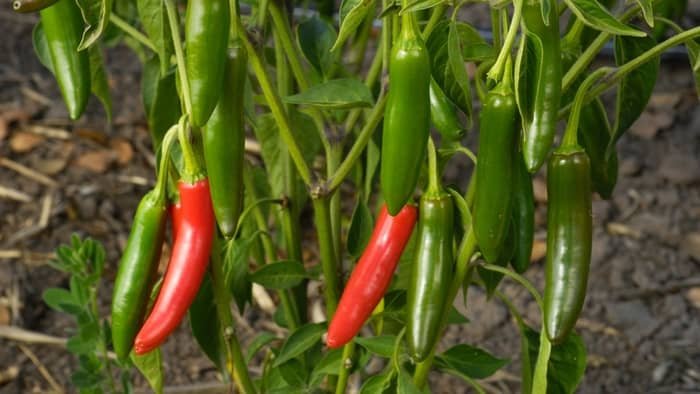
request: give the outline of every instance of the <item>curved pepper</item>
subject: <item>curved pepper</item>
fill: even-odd
[[[532,60],[528,59],[528,66],[534,66],[534,72],[528,72],[525,91],[527,107],[524,112],[521,106],[524,134],[523,132],[522,150],[526,166],[531,173],[536,172],[545,161],[552,145],[556,131],[561,92],[562,69],[560,53],[559,16],[556,10],[550,11],[548,24],[545,24],[542,17],[540,1],[525,1],[523,7],[523,19],[525,28],[526,42],[528,46],[527,56],[535,56]]]
[[[350,276],[328,330],[327,345],[331,348],[336,348],[344,345],[351,340],[359,331],[376,306],[382,298],[390,283],[397,264],[405,247],[409,240],[417,217],[417,208],[412,205],[405,205],[396,216],[389,215],[386,206],[382,207],[379,217],[367,246]]]
[[[401,31],[394,46],[390,60],[389,73],[390,86],[386,108],[384,115],[380,177],[381,189],[390,214],[395,216],[413,195],[420,172],[420,167],[424,159],[429,134],[430,116],[430,99],[429,95],[430,65],[429,53],[417,30],[416,24],[411,14],[407,13],[402,18]]]
[[[186,13],[185,32],[186,51],[185,58],[192,106],[191,121],[194,126],[200,127],[205,124],[216,106],[222,89],[226,59],[226,50],[228,42],[230,21],[229,1],[225,0],[189,0]]]
[[[545,326],[548,337],[553,343],[559,343],[565,339],[574,326],[584,302],[591,255],[592,235],[590,163],[588,157],[581,147],[565,151],[558,150],[549,160],[547,178],[548,208],[546,274],[545,281],[544,304],[544,314]]]
[[[509,227],[511,212],[511,200],[513,192],[513,154],[517,141],[516,116],[516,104],[511,85],[510,70],[506,70],[506,77],[488,94],[480,115],[480,129],[478,155],[478,162],[476,168],[476,190],[473,223],[476,240],[483,255],[487,261],[493,263],[498,259]]]
[[[211,188],[211,196],[215,214],[219,228],[224,236],[228,238],[234,234],[243,203],[243,172],[245,148],[245,136],[243,106],[244,86],[247,75],[247,56],[244,47],[236,46],[230,52],[225,74],[223,89],[219,102],[206,125],[203,134],[203,144],[205,160]]]
[[[215,229],[215,220],[209,192],[209,184],[206,178],[191,183],[179,182],[178,187],[181,198],[182,218],[173,247],[172,253],[162,285],[152,310],[135,339],[134,346],[135,353],[140,355],[148,352],[159,346],[177,327],[187,312],[197,293],[207,268]]]
[[[89,56],[87,51],[77,51],[82,35],[83,21],[80,10],[74,1],[58,1],[57,3],[40,11],[41,21],[46,39],[53,71],[59,86],[70,117],[74,120],[78,119],[84,111],[90,94],[90,71]]]

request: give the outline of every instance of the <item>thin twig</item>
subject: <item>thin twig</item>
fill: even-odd
[[[54,180],[43,174],[33,169],[11,160],[6,158],[0,158],[0,165],[12,170],[22,175],[39,183],[52,187],[56,186],[57,184]]]
[[[29,195],[23,192],[10,188],[0,185],[0,198],[4,198],[14,200],[20,202],[27,203],[32,201],[32,197]]]
[[[4,384],[15,379],[16,379],[19,374],[19,368],[16,366],[11,366],[1,371],[0,372],[0,385]]]
[[[40,373],[49,384],[52,388],[55,393],[64,393],[64,391],[61,387],[52,376],[43,364],[38,358],[30,349],[23,345],[18,344],[19,349],[29,358],[36,367]]]
[[[67,140],[71,139],[71,133],[66,130],[62,128],[46,126],[47,125],[32,125],[28,127],[28,131],[32,133],[55,139]]]
[[[0,325],[0,338],[11,340],[17,342],[32,344],[41,344],[65,346],[67,342],[67,339],[48,335],[28,330],[13,326]]]

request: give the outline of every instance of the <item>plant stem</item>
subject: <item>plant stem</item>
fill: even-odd
[[[503,44],[495,63],[494,64],[487,74],[487,78],[494,81],[498,81],[503,73],[506,61],[506,60],[511,53],[512,46],[519,28],[522,15],[523,2],[527,0],[514,0],[514,14]]]
[[[482,268],[492,271],[499,272],[511,278],[519,283],[528,290],[535,300],[541,310],[543,310],[543,301],[541,296],[532,283],[527,279],[521,275],[504,267],[496,265],[490,264],[482,264]]]
[[[377,127],[383,117],[387,99],[387,95],[382,95],[370,114],[368,119],[348,154],[333,175],[328,180],[327,192],[331,193],[337,189],[352,169],[356,161],[361,155],[363,151]]]
[[[430,18],[427,23],[424,27],[422,31],[422,36],[426,41],[437,24],[442,18],[447,8],[445,4],[443,3],[431,9],[431,14]]]
[[[154,52],[158,52],[155,46],[149,38],[144,34],[139,31],[114,13],[110,13],[109,20],[110,18],[110,22],[137,41],[148,48]]]
[[[561,145],[561,148],[574,148],[578,147],[578,130],[580,114],[585,96],[588,91],[593,84],[612,69],[606,67],[605,68],[601,68],[590,74],[581,84],[575,96],[567,125]]]
[[[344,346],[341,361],[341,365],[335,392],[337,394],[344,394],[346,390],[348,379],[350,375],[350,371],[352,368],[352,357],[354,353],[355,345],[354,340]]]
[[[496,289],[494,293],[506,306],[509,310],[518,328],[521,341],[521,392],[526,393],[530,393],[532,389],[532,367],[529,352],[528,340],[526,334],[525,336],[526,325],[521,315],[515,306],[503,293]]]
[[[331,227],[329,196],[327,195],[320,196],[312,194],[315,226],[317,232],[322,269],[325,282],[325,297],[327,321],[331,320],[337,307],[338,297],[338,265],[336,259],[336,253],[334,250]]]
[[[299,174],[302,179],[307,186],[312,185],[312,176],[311,171],[305,160],[300,148],[295,139],[291,127],[287,114],[284,110],[280,97],[273,88],[262,61],[247,37],[245,31],[240,31],[240,37],[247,50],[250,63],[263,92],[263,93],[277,124],[281,137],[289,152]]]
[[[255,389],[248,372],[235,331],[233,319],[230,307],[231,297],[228,289],[225,284],[223,266],[220,252],[222,243],[221,237],[217,234],[215,238],[213,249],[213,253],[211,253],[211,267],[212,283],[214,294],[217,313],[221,323],[221,333],[226,344],[227,360],[226,365],[229,372],[234,379],[239,389],[243,393],[255,393]]]
[[[532,394],[547,394],[547,373],[549,360],[551,352],[551,344],[548,339],[544,328],[544,323],[543,321],[540,337],[540,344],[535,369],[532,386]]]
[[[341,203],[340,199],[341,195],[340,191],[337,190],[330,194],[330,208],[331,226],[333,239],[334,249],[336,253],[336,261],[340,264],[342,264],[342,251],[341,228]],[[342,146],[339,142],[331,143],[331,148],[327,156],[326,170],[327,170],[326,176],[329,177],[335,173],[340,163],[342,155]]]
[[[192,108],[189,84],[186,71],[182,40],[179,31],[179,23],[175,0],[165,0],[165,4],[175,52],[177,67],[182,93],[182,98],[184,103],[185,111],[188,115],[191,115]]]

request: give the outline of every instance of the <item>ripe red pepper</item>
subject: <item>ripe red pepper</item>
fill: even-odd
[[[172,233],[172,237],[173,243],[177,238],[177,234],[182,222],[182,205],[180,201],[171,203],[168,208],[168,212],[171,222]]]
[[[395,217],[388,214],[387,207],[383,206],[367,247],[360,258],[348,281],[328,330],[327,345],[331,348],[337,348],[349,342],[359,331],[385,293],[390,283],[397,264],[405,247],[408,242],[417,218],[417,209],[414,205],[406,204]]]
[[[146,353],[159,346],[180,323],[194,299],[197,293],[207,268],[215,230],[215,220],[210,195],[208,179],[204,178],[191,183],[178,182],[178,187],[181,198],[182,216],[175,240],[172,253],[160,292],[150,314],[135,339],[134,352],[139,355]]]

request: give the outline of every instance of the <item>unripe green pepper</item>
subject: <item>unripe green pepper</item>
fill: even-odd
[[[185,55],[187,76],[189,84],[192,107],[191,124],[198,127],[204,126],[217,104],[223,82],[230,23],[230,15],[229,2],[225,0],[189,0],[186,13],[185,32],[186,51]]]
[[[411,15],[407,13],[402,18],[401,31],[393,49],[390,61],[389,74],[390,85],[387,104],[384,116],[380,178],[381,187],[390,215],[396,215],[412,196],[417,183],[423,161],[429,134],[430,114],[429,84],[430,78],[430,64],[429,53],[417,30],[416,24]]]
[[[526,56],[534,56],[527,61],[528,66],[534,66],[534,70],[528,70],[528,74],[524,85],[521,85],[521,112],[524,131],[523,135],[522,148],[526,166],[531,173],[536,172],[545,161],[552,145],[556,131],[561,92],[562,67],[560,54],[559,17],[556,8],[550,11],[548,24],[544,23],[541,12],[540,0],[524,0],[523,11],[524,31],[528,48]],[[527,98],[522,98],[523,93]]]
[[[210,185],[210,190],[215,214],[219,228],[224,236],[228,238],[234,234],[243,203],[243,178],[245,133],[243,108],[244,94],[244,87],[247,75],[247,55],[243,46],[237,45],[230,50],[224,79],[223,90],[219,98],[219,102],[204,128],[203,148]]]
[[[83,21],[80,10],[74,0],[62,0],[40,11],[41,21],[46,38],[52,69],[59,86],[70,117],[74,120],[78,119],[84,111],[90,95],[90,67],[88,51],[77,51],[83,32]]]
[[[476,168],[476,190],[473,223],[476,240],[485,259],[491,263],[495,262],[501,254],[511,218],[511,202],[513,191],[513,166],[514,148],[517,144],[516,113],[516,103],[511,85],[510,70],[506,70],[506,77],[488,94],[480,115],[480,130],[478,156],[478,162]]]
[[[522,157],[518,156],[514,158],[513,189],[513,196],[511,213],[514,248],[513,258],[509,261],[516,272],[521,273],[525,272],[529,266],[531,257],[534,237],[534,214],[535,208],[533,186],[531,176],[524,164]]]
[[[457,114],[457,108],[449,99],[435,81],[431,77],[429,95],[430,93],[430,113],[431,121],[442,137],[443,146],[448,146],[455,143],[459,143],[466,133]]]
[[[588,157],[581,147],[573,149],[557,150],[550,159],[547,174],[548,210],[546,270],[544,300],[544,314],[545,326],[548,337],[553,343],[561,343],[573,328],[583,305],[585,297],[591,255],[592,235],[590,164]]]

